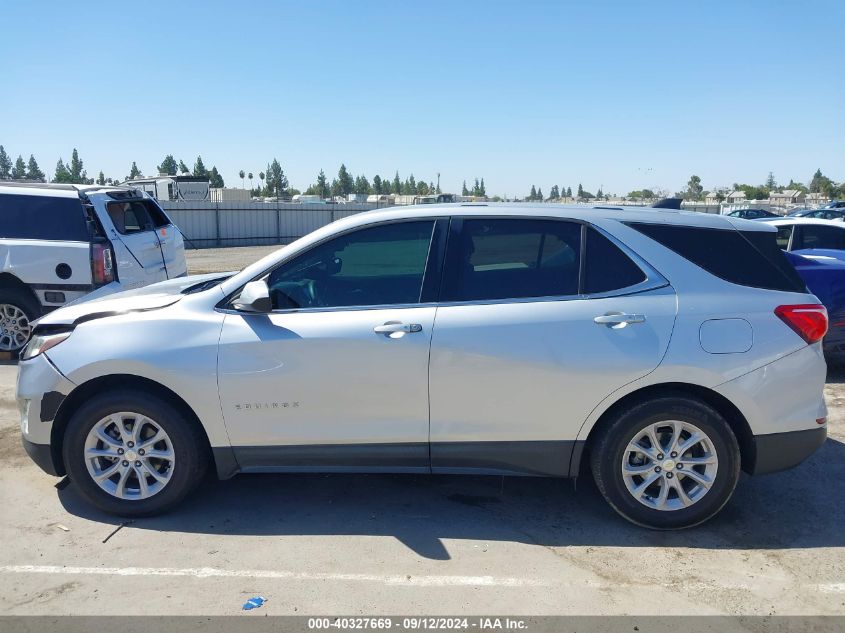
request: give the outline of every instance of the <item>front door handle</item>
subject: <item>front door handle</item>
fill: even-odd
[[[641,314],[630,314],[615,312],[610,312],[603,315],[594,317],[594,323],[602,325],[606,325],[611,328],[618,329],[622,328],[630,324],[642,323],[646,321],[645,315]]]
[[[388,322],[381,325],[374,326],[373,332],[381,334],[406,333],[414,333],[422,331],[422,324],[412,323]]]

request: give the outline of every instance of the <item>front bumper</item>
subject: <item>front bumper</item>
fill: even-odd
[[[776,472],[788,469],[798,465],[815,452],[824,442],[827,436],[827,425],[811,429],[754,436],[755,458],[752,474],[756,475]]]
[[[32,359],[19,362],[16,394],[20,415],[20,422],[23,441],[28,454],[42,469],[51,474],[58,474],[52,455],[51,445],[53,422],[63,401],[75,386],[52,364],[44,353]]]
[[[48,474],[55,476],[59,476],[63,474],[58,471],[53,457],[51,444],[36,444],[22,437],[24,449],[35,464]]]

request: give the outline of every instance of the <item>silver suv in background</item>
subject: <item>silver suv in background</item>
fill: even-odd
[[[139,287],[171,278],[184,276],[187,272],[182,235],[151,196],[138,190],[125,188],[57,184],[1,183],[0,188],[0,352],[18,352],[29,340],[33,321],[54,309],[95,291],[97,296]]]
[[[826,437],[825,366],[820,344],[828,316],[777,247],[775,228],[759,222],[676,211],[529,205],[420,205],[358,214],[324,227],[228,278],[209,276],[171,281],[57,310],[40,321],[20,364],[17,392],[24,443],[31,457],[49,474],[67,475],[86,500],[105,511],[126,515],[152,514],[174,507],[194,488],[210,465],[222,479],[240,472],[372,472],[451,473],[572,477],[591,471],[601,493],[622,516],[638,524],[665,529],[691,526],[711,518],[729,501],[742,469],[757,475],[795,466],[819,447]]]

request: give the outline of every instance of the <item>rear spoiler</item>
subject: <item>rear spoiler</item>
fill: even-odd
[[[664,198],[652,205],[652,208],[670,209],[681,210],[682,198],[670,197],[672,198]]]

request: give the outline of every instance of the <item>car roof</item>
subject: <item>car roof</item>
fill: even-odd
[[[12,182],[0,182],[0,190],[7,194],[36,195],[62,197],[79,197],[80,193],[85,194],[114,191],[130,191],[136,188],[131,187],[107,185],[89,185],[62,183]]]
[[[722,215],[681,210],[645,207],[602,205],[595,206],[549,203],[447,203],[392,207],[359,213],[346,218],[358,224],[395,219],[403,219],[416,217],[461,216],[477,216],[481,217],[498,216],[556,217],[586,221],[598,219],[615,220],[621,222],[634,222],[681,225],[693,227],[761,231],[768,231],[767,226],[754,221]]]

